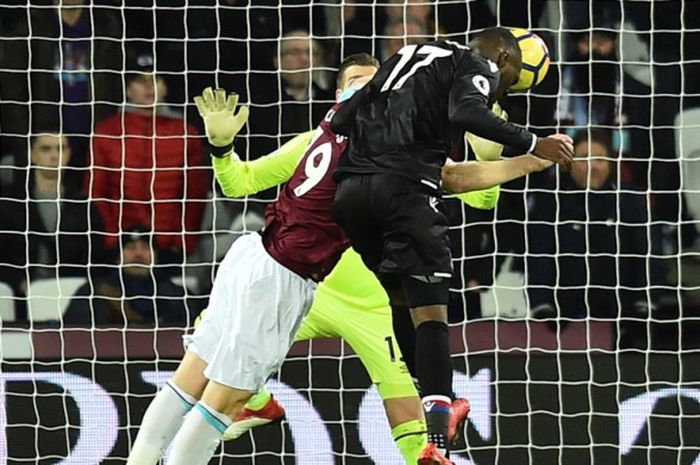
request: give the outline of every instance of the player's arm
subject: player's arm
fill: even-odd
[[[479,161],[495,161],[500,159],[504,151],[504,146],[498,143],[482,138],[470,133],[466,133],[465,141],[467,146],[473,151],[475,158]],[[474,209],[491,210],[496,206],[500,197],[500,184],[487,189],[462,193],[454,196]],[[508,120],[508,113],[496,102],[490,110],[500,118],[506,121]]]
[[[213,165],[216,178],[224,194],[228,197],[240,197],[253,194],[281,184],[289,180],[313,137],[315,131],[309,131],[298,135],[283,145],[276,151],[250,162],[242,161],[232,149],[229,154],[222,157],[213,157]]]
[[[251,162],[242,162],[234,151],[233,142],[235,137],[246,122],[248,115],[248,108],[242,105],[234,115],[234,110],[238,101],[238,96],[234,94],[227,96],[223,89],[213,90],[208,86],[201,96],[195,97],[197,108],[205,123],[205,129],[210,145],[216,179],[225,195],[229,197],[239,197],[253,194],[285,182],[290,178],[313,136],[313,131],[300,134],[272,153]]]
[[[538,156],[562,164],[566,169],[570,167],[573,150],[562,140],[550,137],[544,138],[538,138],[533,134],[523,128],[503,120],[489,110],[488,101],[498,83],[499,76],[485,66],[479,66],[478,62],[468,59],[466,55],[456,72],[454,82],[450,91],[448,105],[448,114],[450,122],[463,130],[489,140],[508,146],[512,146],[521,153],[533,153]]]
[[[442,173],[443,188],[448,192],[456,194],[487,189],[510,181],[531,173],[543,170],[551,166],[553,162],[531,155],[522,155],[511,159],[487,162],[471,161],[457,163],[448,161],[443,168]]]

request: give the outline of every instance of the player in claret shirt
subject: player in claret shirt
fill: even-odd
[[[155,464],[172,439],[170,464],[206,463],[227,428],[238,418],[246,402],[281,365],[302,319],[308,311],[316,282],[328,275],[347,246],[347,239],[329,215],[336,188],[331,176],[348,140],[331,132],[329,125],[342,102],[331,109],[313,135],[301,135],[283,146],[279,152],[249,163],[241,162],[233,151],[233,139],[247,119],[247,108],[243,107],[234,115],[237,98],[208,88],[196,103],[205,121],[217,180],[227,196],[239,195],[243,185],[255,192],[288,180],[276,202],[267,208],[265,232],[249,234],[234,243],[219,268],[207,313],[192,337],[187,339],[187,352],[172,378],[148,408],[129,458],[128,464]],[[470,164],[474,180],[468,182],[469,191],[488,187],[547,166],[527,156],[492,164],[486,169],[477,163]],[[362,86],[376,71],[376,64],[354,67],[343,81],[347,88]],[[405,397],[416,396],[404,372],[401,386],[388,386],[386,392]],[[403,364],[394,359],[392,375],[386,381],[396,380]],[[362,268],[358,259],[350,257],[345,270]],[[345,296],[349,306],[358,303],[352,296]],[[340,289],[343,278],[339,276],[335,281],[336,289]],[[419,403],[412,416],[422,417]],[[384,318],[382,331],[391,330]],[[410,428],[421,434],[420,424]],[[291,150],[304,155],[289,155]],[[372,306],[378,301],[371,296]]]
[[[501,119],[491,111],[491,106],[518,81],[521,68],[521,53],[517,41],[508,29],[492,28],[483,32],[466,47],[452,42],[439,41],[406,46],[383,64],[373,79],[338,110],[331,124],[331,130],[350,138],[347,154],[341,160],[334,177],[339,183],[332,214],[348,235],[352,246],[381,281],[390,298],[395,322],[409,314],[412,321],[402,332],[395,324],[396,336],[403,353],[411,353],[410,345],[415,344],[415,369],[421,388],[428,430],[428,443],[419,460],[419,465],[450,464],[447,439],[452,378],[447,322],[447,305],[452,268],[447,219],[440,210],[442,190],[461,193],[466,176],[464,163],[445,164],[449,152],[465,131],[513,148],[518,153],[532,152],[537,156],[570,167],[572,148],[570,140],[556,136],[540,139],[526,130]]]

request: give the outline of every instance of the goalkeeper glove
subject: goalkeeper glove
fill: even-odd
[[[216,156],[221,156],[233,150],[233,141],[235,137],[247,121],[249,110],[247,106],[241,106],[235,115],[234,110],[238,102],[238,95],[234,93],[227,96],[225,90],[221,89],[213,91],[211,87],[207,87],[200,96],[195,97],[194,100],[200,115],[204,121],[206,134],[209,142],[213,147],[212,154]]]

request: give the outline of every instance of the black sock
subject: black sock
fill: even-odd
[[[416,370],[421,386],[428,430],[429,441],[434,443],[441,449],[447,449],[447,437],[449,421],[449,407],[451,402],[452,388],[452,367],[449,350],[449,338],[447,324],[439,321],[428,321],[419,325],[416,331]]]

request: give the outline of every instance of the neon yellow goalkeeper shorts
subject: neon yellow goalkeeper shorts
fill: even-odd
[[[351,346],[367,370],[372,381],[383,399],[414,396],[418,395],[393,335],[391,311],[386,293],[372,272],[367,269],[356,252],[348,250],[344,254],[334,270],[318,287],[311,310],[304,320],[295,340],[300,341],[323,338],[342,338]]]

